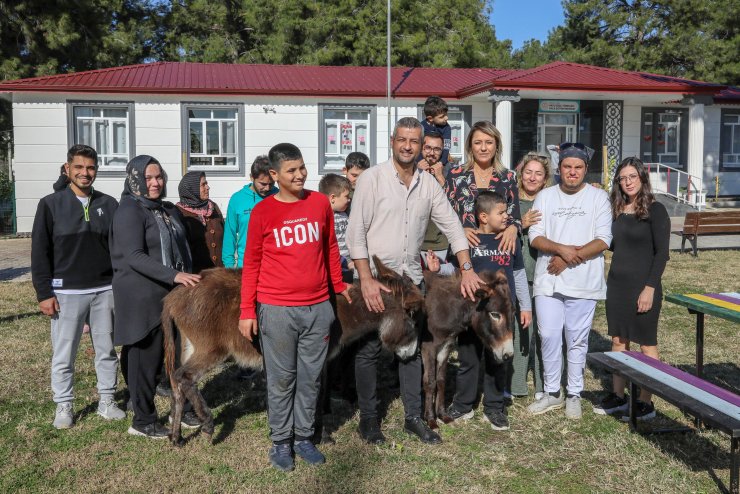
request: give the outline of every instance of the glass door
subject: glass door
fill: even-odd
[[[537,147],[540,152],[545,152],[548,145],[558,145],[564,142],[575,142],[577,138],[577,114],[538,113],[538,136]]]

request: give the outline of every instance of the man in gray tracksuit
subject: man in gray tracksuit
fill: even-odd
[[[111,196],[92,190],[97,171],[97,152],[87,145],[75,145],[69,150],[65,167],[69,185],[41,199],[35,216],[32,234],[31,272],[41,312],[51,318],[52,363],[51,368],[51,384],[54,401],[57,405],[53,425],[58,429],[70,428],[73,424],[73,384],[74,364],[84,324],[89,322],[95,355],[95,366],[98,380],[97,387],[100,398],[97,413],[106,419],[124,419],[126,414],[115,403],[113,397],[117,384],[117,360],[112,338],[113,322],[112,269],[108,244],[109,229],[118,204]]]

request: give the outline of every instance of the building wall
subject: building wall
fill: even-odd
[[[69,146],[67,127],[67,101],[134,102],[135,154],[150,154],[160,161],[168,175],[168,200],[176,202],[178,198],[177,187],[182,174],[181,103],[235,103],[244,105],[244,173],[227,176],[210,175],[211,197],[225,212],[230,196],[248,182],[249,167],[256,156],[267,153],[272,146],[280,142],[292,142],[301,149],[308,168],[308,188],[316,188],[318,183],[319,137],[318,105],[323,103],[340,104],[376,104],[376,161],[385,161],[389,155],[387,120],[388,115],[385,99],[373,98],[222,97],[198,96],[75,94],[15,93],[13,97],[15,152],[16,204],[18,233],[30,232],[39,199],[52,192],[52,185],[58,177],[60,165],[66,161],[66,152]],[[123,186],[123,178],[120,173],[113,175],[99,174],[95,183],[95,189],[119,198]],[[391,112],[392,122],[407,116],[417,117],[417,105],[423,103],[423,99],[413,100],[394,100]],[[491,119],[492,107],[484,96],[453,103],[472,105],[472,120]]]

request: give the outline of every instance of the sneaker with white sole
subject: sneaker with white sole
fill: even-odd
[[[540,399],[534,402],[528,406],[528,411],[533,415],[537,415],[545,413],[549,411],[559,409],[564,406],[564,398],[561,392],[557,397],[547,393]]]
[[[656,412],[652,401],[648,403],[642,401],[638,399],[636,408],[636,420],[641,421],[646,421],[655,418]],[[630,418],[629,411],[626,411],[624,415],[620,418],[624,422],[628,422]]]
[[[581,400],[580,396],[575,395],[571,395],[566,397],[565,404],[565,416],[570,419],[582,419],[582,411]]]
[[[126,418],[126,413],[120,409],[112,397],[105,397],[101,398],[98,405],[97,414],[107,420],[120,420]]]
[[[473,417],[475,412],[471,408],[471,410],[467,412],[463,412],[459,410],[451,403],[446,410],[446,416],[454,422],[461,422],[469,420]]]
[[[627,411],[629,407],[629,404],[627,396],[620,397],[612,392],[603,399],[598,405],[594,405],[593,408],[594,413],[601,415],[609,415]]]
[[[544,392],[540,391],[539,391],[535,393],[534,397],[535,401],[537,401],[543,398],[545,394]]]
[[[495,410],[488,413],[484,413],[483,417],[485,421],[489,422],[493,430],[500,431],[505,431],[510,429],[508,418],[505,412],[496,410]]]
[[[57,429],[68,429],[72,427],[74,422],[73,415],[73,409],[72,402],[65,402],[57,404],[53,426]]]

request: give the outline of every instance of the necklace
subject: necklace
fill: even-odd
[[[487,173],[484,173],[478,166],[477,171],[474,167],[474,174],[477,186],[479,184],[487,188],[493,173],[493,168],[492,166],[487,169]]]

